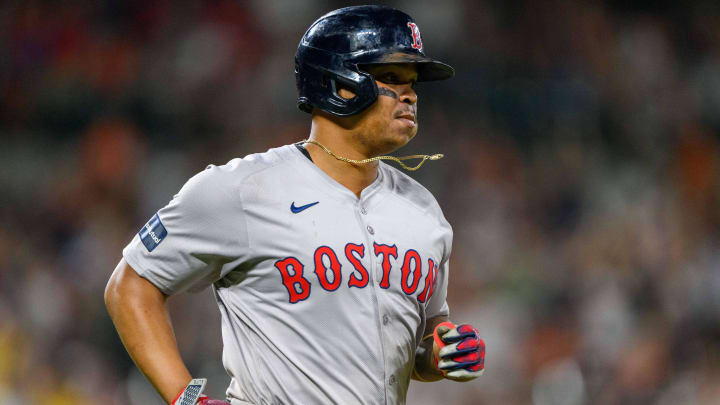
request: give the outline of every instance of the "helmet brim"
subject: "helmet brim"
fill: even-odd
[[[412,64],[416,65],[418,76],[417,82],[445,80],[451,78],[455,75],[455,71],[450,65],[418,54],[412,53],[395,52],[382,55],[372,61],[364,62],[358,65],[402,64]]]

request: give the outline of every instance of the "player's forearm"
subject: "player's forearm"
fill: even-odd
[[[413,378],[420,381],[436,381],[444,378],[442,373],[437,368],[433,356],[433,341],[432,334],[436,326],[443,322],[448,321],[448,317],[442,316],[429,319],[426,325],[422,340],[416,353]]]
[[[122,260],[118,265],[108,283],[105,294],[106,306],[119,335],[130,356],[138,367],[160,394],[166,402],[170,403],[192,378],[180,356],[170,320],[165,304],[166,297],[156,288],[146,280],[138,276],[133,269]]]
[[[422,342],[419,349],[416,354],[413,378],[419,381],[428,382],[440,380],[444,378],[441,372],[435,366],[432,352],[433,348],[433,339],[429,338]]]

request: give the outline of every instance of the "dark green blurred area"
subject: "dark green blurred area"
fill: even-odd
[[[408,404],[716,404],[720,389],[720,5],[715,2],[609,2],[593,1],[499,2],[410,0],[386,2],[411,14],[418,21],[427,53],[456,67],[454,80],[419,85],[419,136],[399,154],[442,152],[447,157],[411,174],[433,191],[455,231],[449,300],[453,320],[476,324],[488,345],[486,375],[473,383],[411,383]],[[133,1],[3,2],[0,6],[0,241],[0,404],[145,404],[161,402],[125,353],[102,303],[105,283],[131,237],[189,178],[205,166],[303,139],[309,132],[309,116],[296,110],[293,65],[294,48],[305,29],[324,12],[358,2],[318,1]],[[178,340],[193,375],[209,377],[211,394],[221,397],[229,379],[223,372],[217,310],[209,290],[197,295],[184,294],[170,300]]]

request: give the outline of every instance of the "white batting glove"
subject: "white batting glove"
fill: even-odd
[[[456,326],[450,322],[443,322],[436,327],[433,334],[434,339],[433,350],[436,365],[446,378],[456,381],[468,381],[476,378],[484,373],[485,343],[480,337],[477,329],[467,324]]]

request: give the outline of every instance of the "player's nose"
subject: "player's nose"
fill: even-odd
[[[412,105],[416,104],[418,100],[418,96],[411,84],[402,84],[399,89],[399,100],[400,102]]]

